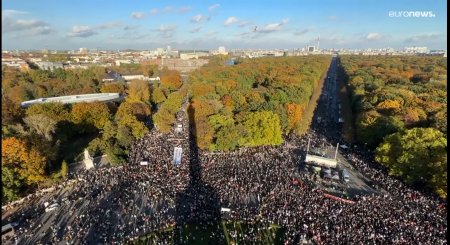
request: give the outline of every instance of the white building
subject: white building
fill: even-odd
[[[149,76],[139,75],[122,75],[123,76],[121,77],[127,81],[133,80],[137,80],[154,81],[159,81],[160,79],[159,77],[153,78],[147,77]]]
[[[165,53],[163,48],[157,48],[156,50],[156,54],[159,55],[161,55]]]
[[[83,54],[87,54],[88,53],[88,49],[86,48],[79,48],[79,53]]]
[[[180,59],[184,60],[191,59],[198,59],[200,57],[204,57],[209,56],[209,54],[204,52],[196,52],[194,53],[180,53]]]
[[[48,70],[52,71],[56,68],[64,68],[63,63],[57,62],[52,62],[43,61],[39,62],[36,62],[36,64],[40,69],[44,70]]]
[[[404,53],[414,53],[412,54],[419,53],[426,53],[428,52],[428,48],[426,47],[418,47],[414,46],[412,47],[405,47],[404,51],[406,52]]]
[[[131,64],[133,63],[132,60],[115,60],[115,62],[116,66],[120,66],[122,64]]]
[[[58,102],[64,104],[68,104],[84,102],[102,102],[117,101],[122,99],[119,94],[120,93],[97,93],[93,94],[90,94],[72,95],[56,97],[44,98],[40,98],[38,99],[21,102],[21,107],[25,108],[34,104],[48,103],[53,102]]]

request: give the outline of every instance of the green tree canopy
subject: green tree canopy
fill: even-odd
[[[154,104],[159,104],[165,101],[166,100],[166,96],[163,90],[159,87],[155,87],[153,90],[152,94],[152,98],[151,99]]]
[[[241,140],[241,145],[246,146],[276,145],[282,144],[282,138],[280,124],[280,120],[277,114],[270,111],[261,111],[259,112],[252,112],[247,114],[244,119],[242,123],[245,127],[245,133]]]
[[[28,116],[41,114],[46,116],[56,121],[57,122],[65,121],[70,119],[70,115],[69,111],[63,104],[54,102],[56,103],[49,103],[35,104],[31,106],[26,109],[26,115]]]
[[[78,103],[73,105],[71,113],[73,122],[77,124],[80,124],[86,127],[93,126],[97,129],[102,129],[107,121],[110,120],[111,115],[108,107],[105,103],[99,102],[95,102],[93,103]]]
[[[145,134],[149,132],[148,128],[143,122],[138,119],[137,115],[143,115],[140,113],[146,113],[144,109],[140,108],[140,102],[130,103],[124,101],[119,107],[117,112],[115,116],[115,120],[117,124],[118,128],[124,127],[128,127],[135,139],[136,138],[142,138]],[[125,132],[123,129],[121,132]]]
[[[447,141],[443,133],[433,128],[415,128],[395,133],[386,137],[383,142],[376,150],[376,161],[387,166],[391,175],[402,177],[408,184],[425,184],[436,191],[441,197],[446,198],[447,176]]]

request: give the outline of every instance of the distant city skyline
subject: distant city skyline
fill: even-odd
[[[395,1],[382,0],[309,1],[197,1],[193,2],[173,1],[140,1],[136,0],[115,2],[105,1],[52,1],[48,0],[36,1],[26,0],[22,1],[4,0],[2,4],[2,50],[26,49],[75,50],[82,48],[107,50],[124,49],[149,50],[169,45],[176,49],[217,49],[220,45],[229,49],[286,49],[301,48],[307,45],[315,45],[320,37],[320,48],[345,48],[349,49],[388,48],[401,49],[405,47],[425,46],[431,49],[447,49],[446,1],[403,0]]]

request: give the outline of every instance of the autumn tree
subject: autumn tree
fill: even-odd
[[[57,128],[56,121],[48,117],[43,114],[39,114],[35,115],[31,115],[24,118],[23,120],[25,124],[17,124],[10,127],[15,133],[15,135],[28,144],[33,146],[49,160],[53,161],[57,158],[60,142],[55,136],[55,132]]]
[[[118,127],[116,136],[118,144],[126,148],[128,147],[134,142],[135,138],[132,133],[131,128],[126,125],[122,125]]]
[[[403,115],[403,122],[404,120],[406,126],[419,126],[421,123],[426,122],[427,118],[427,114],[421,108],[415,107],[407,107],[409,108],[405,108]]]
[[[6,66],[2,66],[2,79],[1,86],[3,90],[7,90],[17,85],[18,85],[19,75],[20,77],[20,71],[15,68]]]
[[[22,85],[17,85],[12,88],[8,89],[8,96],[12,101],[12,102],[16,104],[20,104],[22,102],[32,99],[32,97],[33,97],[31,92],[26,86]]]
[[[240,137],[238,126],[235,125],[235,122],[231,114],[227,115],[216,114],[209,117],[209,125],[216,131],[215,135],[216,137],[214,145],[211,147],[214,149],[224,151],[234,150],[238,145],[238,140]]]
[[[229,151],[234,150],[239,146],[238,141],[241,135],[242,130],[243,132],[243,126],[239,125],[230,124],[223,127],[218,130],[215,135],[216,137],[215,144],[214,142],[213,148],[222,151]]]
[[[183,94],[178,91],[170,94],[167,99],[162,106],[172,113],[174,114],[178,112],[181,108],[181,106],[183,98]]]
[[[24,186],[24,182],[21,178],[17,171],[15,171],[12,167],[5,165],[2,164],[2,204],[18,199],[22,190]]]
[[[170,133],[172,129],[172,126],[176,119],[174,114],[169,111],[169,110],[165,108],[161,108],[158,112],[154,114],[153,119],[154,123],[159,130],[164,133]]]
[[[245,127],[245,133],[241,140],[240,144],[244,146],[250,146],[273,145],[278,145],[282,143],[282,138],[281,134],[280,121],[278,115],[270,111],[263,111],[259,112],[249,112],[242,123]]]
[[[442,108],[444,109],[440,111],[433,115],[431,120],[432,122],[431,126],[432,125],[435,128],[439,130],[445,134],[447,134],[447,108]]]
[[[433,128],[415,128],[390,135],[385,138],[383,142],[376,150],[376,160],[380,163],[386,165],[389,169],[389,174],[402,177],[408,184],[425,185],[435,190],[442,198],[446,198],[447,193],[446,191],[447,183],[446,179],[447,171],[447,155],[446,151],[447,145],[447,141],[443,133]]]
[[[57,122],[65,121],[70,119],[70,113],[69,111],[63,104],[54,102],[56,103],[46,103],[36,104],[32,105],[26,109],[26,114],[27,116],[38,115],[44,115],[52,119]]]
[[[404,129],[404,123],[398,117],[392,116],[385,116],[381,115],[375,111],[369,111],[358,116],[356,122],[357,130],[356,130],[358,142],[365,143],[370,147],[376,147],[382,140],[386,136],[393,133],[400,131]]]
[[[154,114],[153,119],[155,124],[160,131],[164,133],[169,133],[172,129],[173,124],[176,119],[176,114],[181,108],[182,101],[184,96],[180,91],[176,91],[178,92],[171,93],[166,100],[161,106],[157,113]]]
[[[141,68],[140,69],[143,75],[151,77],[155,75],[157,75],[158,71],[158,65],[154,64],[150,64],[142,63],[140,64]]]
[[[228,95],[226,95],[222,98],[222,102],[225,108],[226,107],[227,107],[231,109],[232,111],[234,108],[234,103],[232,97]]]
[[[288,118],[288,126],[287,131],[290,131],[296,128],[302,117],[303,111],[301,106],[297,104],[292,104],[290,103],[286,105],[287,114]]]
[[[344,55],[339,58],[344,70],[344,75],[350,86],[353,110],[356,114],[356,127],[357,137],[360,142],[365,142],[374,147],[387,135],[407,128],[432,126],[446,132],[442,125],[446,125],[446,120],[435,120],[441,118],[446,107],[446,94],[447,86],[445,81],[447,68],[446,59],[441,57],[395,56],[376,56],[372,57],[364,56]],[[369,114],[374,115],[374,109],[378,114],[377,119],[371,122]]]
[[[330,57],[319,56],[315,57],[290,57],[247,59],[240,60],[239,65],[227,66],[223,62],[209,64],[189,74],[189,87],[196,128],[195,132],[198,146],[203,149],[216,150],[232,150],[237,147],[246,146],[273,145],[279,144],[282,140],[278,134],[286,133],[299,125],[299,118],[305,117],[301,109],[306,107],[319,82],[320,77],[324,75],[330,62]],[[263,123],[267,120],[275,124],[277,129],[259,126],[262,131],[256,130],[258,123]],[[251,117],[252,114],[266,112],[272,115],[259,121]],[[220,121],[224,118],[228,119],[222,122],[234,121],[234,123],[221,125]],[[268,116],[264,113],[260,116]]]
[[[193,95],[194,97],[198,97],[206,95],[212,93],[214,90],[215,92],[214,86],[209,84],[205,84],[195,83],[197,84],[192,84],[190,87]]]
[[[120,105],[116,113],[116,117],[120,118],[126,115],[132,115],[136,117],[139,121],[144,121],[142,122],[148,121],[151,114],[151,109],[149,105],[145,103],[141,102],[133,102],[125,101],[120,104]]]
[[[162,89],[160,87],[156,87],[153,89],[151,101],[155,104],[159,104],[165,101],[166,100],[166,96]]]
[[[20,118],[23,116],[24,112],[20,106],[20,104],[15,102],[9,98],[10,97],[6,95],[2,95],[2,125],[13,124],[19,122]]]
[[[128,87],[128,95],[126,99],[127,101],[132,102],[139,102],[150,103],[150,89],[149,84],[147,81],[139,80],[132,80]]]
[[[214,129],[209,125],[208,120],[206,117],[202,117],[195,119],[195,130],[194,134],[196,138],[198,147],[202,149],[206,149],[213,150],[213,146],[212,146],[214,138]]]
[[[50,118],[43,114],[39,114],[35,115],[32,115],[28,116],[23,119],[29,131],[27,132],[30,134],[36,134],[44,139],[48,141],[52,141],[53,139],[53,134],[54,134],[56,130],[56,126],[57,122],[51,118]]]
[[[394,115],[398,114],[401,110],[401,108],[402,106],[398,100],[385,100],[377,105],[377,110],[385,114],[390,115]]]
[[[103,93],[115,93],[124,94],[125,92],[125,85],[122,83],[106,83],[105,85],[104,83],[100,89],[100,91]]]
[[[160,81],[162,86],[169,89],[169,90],[174,91],[178,89],[182,86],[182,80],[180,75],[178,71],[172,70],[166,70],[168,71],[163,72],[160,77],[161,81]]]
[[[31,185],[38,184],[45,180],[45,168],[47,160],[42,154],[32,147],[25,144],[26,143],[14,137],[2,139],[2,168],[4,167],[8,168],[14,172],[13,176],[19,177],[19,181],[23,180],[25,185]]]
[[[129,104],[123,103],[119,106],[117,114],[115,116],[115,121],[117,122],[118,128],[123,127],[128,127],[132,134],[135,138],[142,138],[147,132],[148,134],[148,129],[144,122],[139,121],[137,117],[134,113],[132,106],[132,103]]]
[[[87,127],[94,127],[97,129],[102,129],[107,121],[110,120],[110,112],[106,104],[101,102],[95,102],[91,103],[78,103],[73,105],[71,112],[72,119],[74,123],[83,125]]]

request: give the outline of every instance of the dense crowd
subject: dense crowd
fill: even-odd
[[[411,189],[396,179],[389,177],[384,169],[375,164],[371,152],[352,147],[342,151],[344,155],[356,169],[371,179],[374,188],[387,191],[385,195],[373,194],[355,198],[355,205],[324,198],[323,191],[315,183],[313,173],[298,171],[302,165],[309,138],[313,147],[319,147],[330,142],[326,135],[311,131],[305,138],[288,137],[285,145],[276,147],[263,147],[244,149],[231,153],[216,153],[197,151],[194,140],[189,136],[187,117],[179,116],[179,121],[184,127],[182,133],[160,134],[155,130],[134,144],[129,156],[129,164],[113,168],[103,168],[77,173],[74,177],[77,181],[67,200],[69,204],[61,206],[50,226],[49,231],[40,236],[35,233],[41,225],[40,214],[44,212],[40,201],[29,206],[36,211],[21,221],[20,228],[16,234],[22,243],[36,244],[48,242],[53,243],[64,240],[73,242],[118,244],[135,239],[145,234],[167,228],[182,229],[183,225],[193,223],[199,227],[212,226],[223,220],[268,224],[278,224],[285,229],[285,244],[297,244],[305,238],[319,244],[446,244],[447,223],[446,219],[447,207],[440,200]],[[232,238],[244,240],[249,243],[255,243],[259,240],[257,228],[245,234],[230,234]],[[159,244],[166,244],[176,238],[181,244],[186,240],[175,233],[159,237]],[[173,164],[173,150],[176,145],[183,148],[182,163],[178,165]],[[217,232],[210,235],[218,241],[223,241],[224,234]],[[303,149],[300,153],[287,145],[293,145],[298,149]],[[148,161],[149,166],[141,166],[140,161]],[[221,208],[229,208],[231,212],[221,212]],[[60,196],[54,196],[54,200],[58,201]]]
[[[162,154],[156,155],[150,166],[141,166],[137,163],[143,159],[136,158],[134,164],[113,168],[105,168],[77,174],[77,191],[69,195],[69,200],[75,201],[81,198],[85,201],[68,209],[68,225],[59,227],[52,224],[52,241],[64,240],[73,241],[102,241],[112,244],[135,238],[141,235],[168,227],[175,227],[177,222],[211,222],[212,214],[216,219],[279,224],[286,229],[285,239],[288,244],[296,244],[304,237],[314,240],[317,244],[390,243],[407,244],[414,242],[425,244],[446,244],[445,235],[447,230],[446,215],[446,207],[434,200],[406,187],[400,182],[385,175],[381,171],[371,167],[368,160],[350,150],[344,154],[350,159],[354,165],[370,177],[376,185],[387,190],[391,195],[371,195],[359,198],[355,204],[347,204],[324,198],[321,190],[316,188],[311,174],[296,171],[302,159],[282,147],[260,147],[262,148],[245,149],[233,154],[223,154],[199,153],[200,163],[198,169],[190,169],[188,161],[179,166],[175,165]],[[155,135],[150,136],[142,141],[149,146],[156,146],[154,153],[172,150],[165,144],[158,144],[166,141]],[[254,242],[258,239],[256,230],[240,237],[249,242]],[[196,177],[197,184],[191,184],[192,171],[198,171]],[[220,214],[220,207],[230,208],[232,212]],[[179,205],[188,205],[188,212],[183,212]],[[183,219],[178,216],[196,214]],[[322,144],[318,139],[311,144]]]

